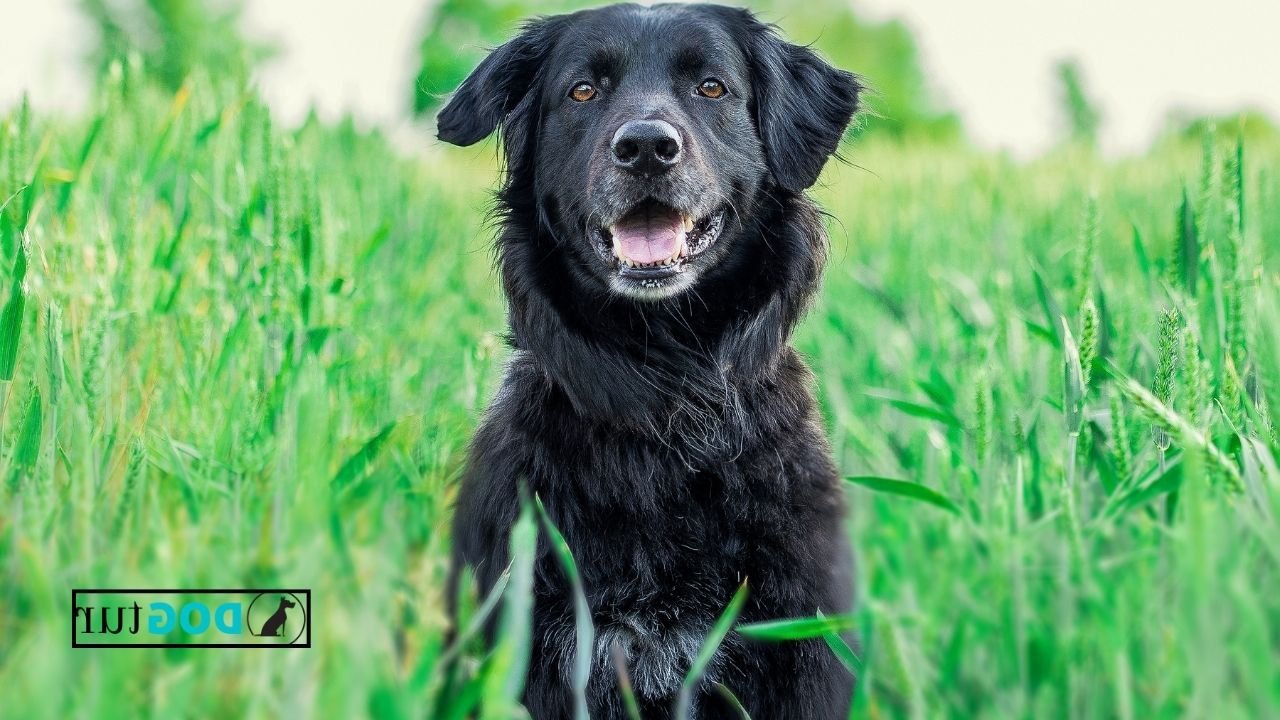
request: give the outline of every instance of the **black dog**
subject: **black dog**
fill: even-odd
[[[279,637],[282,629],[287,619],[287,609],[295,607],[295,603],[281,596],[278,607],[274,613],[265,621],[261,629],[260,636],[270,636]]]
[[[508,532],[519,511],[522,485],[540,497],[576,555],[598,635],[588,699],[593,718],[625,718],[609,647],[620,645],[646,719],[670,717],[673,699],[701,643],[738,585],[746,579],[751,594],[741,619],[753,621],[847,611],[851,601],[851,558],[842,532],[843,494],[815,406],[810,372],[787,341],[819,285],[826,239],[817,209],[803,194],[815,181],[857,109],[860,86],[853,75],[832,68],[807,49],[787,43],[746,11],[706,5],[617,6],[537,20],[483,61],[439,116],[439,138],[459,146],[475,143],[502,126],[507,173],[498,197],[502,223],[498,254],[514,350],[503,383],[474,439],[455,518],[455,567],[471,565],[486,591],[508,564]],[[712,662],[696,701],[695,718],[731,717],[710,684],[724,683],[756,718],[816,720],[844,717],[854,681],[820,640],[760,645],[731,634]],[[536,568],[535,638],[525,703],[537,720],[571,717],[570,674],[576,645],[571,592],[544,544]]]

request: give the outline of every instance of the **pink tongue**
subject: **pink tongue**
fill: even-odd
[[[669,210],[660,210],[635,213],[620,220],[613,228],[613,236],[623,256],[635,263],[648,264],[664,260],[675,254],[683,235],[683,222],[679,213]]]

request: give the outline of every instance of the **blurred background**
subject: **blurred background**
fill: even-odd
[[[1164,133],[1181,129],[1200,119],[1246,110],[1252,124],[1280,116],[1280,82],[1275,81],[1274,29],[1280,26],[1280,3],[1255,0],[1219,0],[1209,5],[1178,0],[1079,0],[1072,2],[981,0],[959,3],[942,0],[813,0],[803,3],[760,0],[748,3],[799,42],[812,42],[842,66],[863,74],[878,92],[867,131],[968,140],[980,148],[1007,150],[1020,159],[1037,155],[1067,140],[1087,140],[1112,157],[1142,152]],[[324,121],[351,115],[359,127],[382,127],[409,147],[427,145],[430,114],[486,49],[508,37],[521,18],[597,4],[572,0],[382,0],[372,3],[311,2],[307,0],[42,0],[0,0],[0,16],[21,21],[22,33],[8,33],[0,47],[0,107],[11,107],[27,90],[36,109],[76,112],[88,104],[95,68],[127,46],[162,68],[176,84],[189,67],[207,61],[231,74],[252,68],[262,94],[282,123],[300,123],[313,108]]]

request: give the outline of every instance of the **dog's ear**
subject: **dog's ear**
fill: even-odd
[[[749,53],[754,85],[756,120],[772,175],[783,189],[795,192],[805,190],[814,184],[828,159],[835,151],[859,104],[859,95],[862,88],[855,75],[831,66],[810,49],[786,42],[770,27],[751,18]]]
[[[493,133],[532,88],[537,73],[551,49],[563,23],[559,16],[532,21],[525,25],[518,36],[492,51],[464,81],[437,117],[437,135],[440,140],[459,146],[469,146]]]

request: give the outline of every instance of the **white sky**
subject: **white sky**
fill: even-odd
[[[1146,146],[1171,108],[1224,112],[1246,106],[1259,108],[1280,120],[1280,0],[884,0],[855,0],[860,12],[872,18],[902,17],[918,36],[926,71],[941,98],[960,113],[970,134],[983,146],[1010,149],[1024,157],[1047,147],[1062,133],[1057,118],[1053,63],[1073,55],[1082,63],[1088,88],[1105,110],[1103,146],[1113,152],[1137,151]],[[287,123],[300,119],[313,102],[327,118],[349,109],[363,122],[394,126],[403,124],[416,61],[417,44],[430,0],[367,0],[357,3],[328,0],[246,0],[246,28],[251,35],[277,42],[283,53],[264,70],[260,83],[267,98]],[[88,91],[79,60],[87,28],[77,15],[75,0],[0,0],[0,15],[6,28],[0,36],[0,108],[11,106],[26,88],[37,107],[75,110],[84,106]]]

